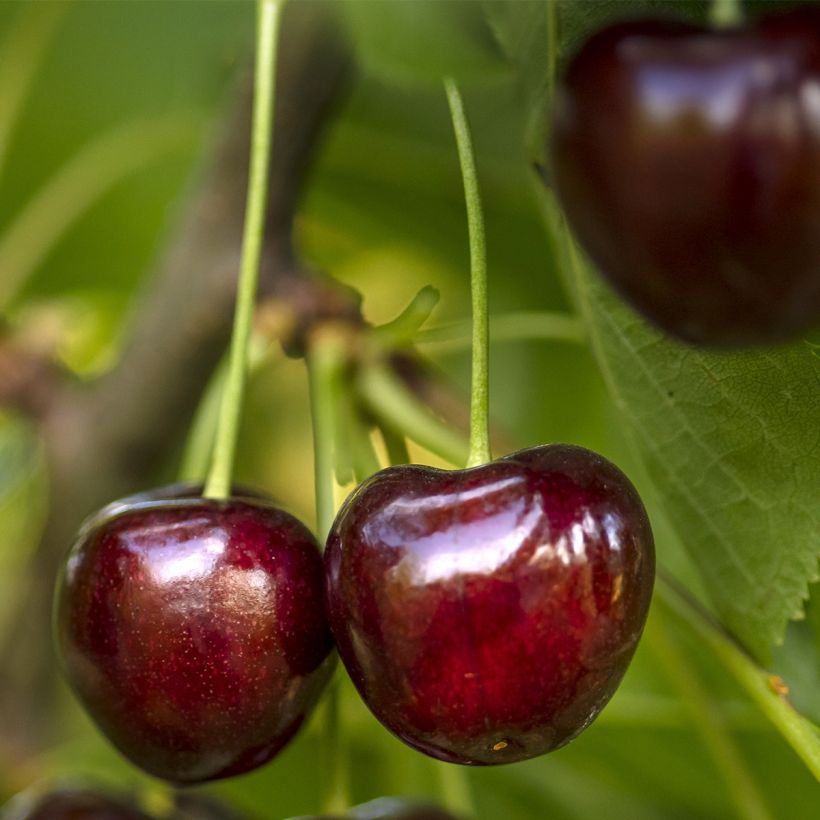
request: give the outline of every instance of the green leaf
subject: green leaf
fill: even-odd
[[[820,478],[817,417],[820,410],[820,359],[809,345],[801,344],[771,352],[732,354],[702,352],[670,342],[642,321],[603,285],[599,278],[566,241],[565,230],[554,201],[547,194],[546,213],[558,243],[555,247],[590,333],[593,348],[611,393],[625,418],[665,512],[698,567],[707,590],[723,622],[760,658],[769,659],[771,646],[782,642],[788,620],[801,614],[810,581],[817,579],[820,550]],[[517,63],[526,87],[548,89],[551,67],[541,51],[528,40],[528,32],[543,32],[550,22],[548,1],[509,4],[485,3],[485,12],[504,51]],[[593,3],[558,2],[559,64],[592,30],[623,16],[667,11],[697,17],[707,8],[701,3],[626,3],[605,1]],[[543,139],[535,139],[531,157],[538,162]],[[543,109],[543,97],[529,101],[534,112]]]
[[[820,553],[820,427],[820,361],[806,343],[762,352],[714,353],[680,345],[651,328],[609,290],[569,240],[553,199],[545,194],[545,211],[553,230],[565,236],[565,258],[579,308],[586,321],[596,357],[667,514],[697,566],[721,620],[760,660],[769,661],[771,647],[782,642],[788,621],[801,615],[810,582],[817,579]]]

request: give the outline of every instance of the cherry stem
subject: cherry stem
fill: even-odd
[[[489,433],[489,333],[486,250],[484,223],[472,138],[463,100],[459,89],[453,78],[445,78],[444,84],[454,130],[463,180],[468,222],[470,253],[472,310],[472,370],[469,450],[466,464],[469,468],[491,461]]]
[[[314,474],[317,536],[323,548],[335,514],[334,449],[337,425],[336,413],[337,407],[334,384],[339,356],[338,340],[326,333],[318,333],[312,340],[306,359],[308,372],[314,456]]]
[[[350,805],[349,788],[349,774],[346,754],[343,746],[339,708],[339,678],[330,682],[324,700],[324,713],[322,727],[321,747],[322,763],[321,767],[322,787],[321,809],[323,813],[334,816],[346,814]]]
[[[312,338],[306,359],[308,374],[314,453],[314,473],[317,535],[323,550],[335,515],[334,452],[337,427],[336,415],[338,408],[336,388],[339,363],[344,355],[343,340],[330,330],[318,331]],[[325,695],[321,742],[322,766],[322,811],[328,814],[345,814],[349,804],[349,779],[340,727],[338,682],[332,681]]]
[[[403,465],[411,463],[406,441],[404,435],[396,432],[388,426],[380,425],[379,428],[384,444],[387,455],[388,461],[391,465]]]
[[[393,320],[385,324],[377,326],[372,329],[372,337],[383,346],[393,349],[409,345],[413,343],[422,326],[427,320],[438,303],[439,299],[439,294],[438,290],[428,285],[421,289],[402,312]]]
[[[257,0],[257,35],[249,177],[237,297],[227,379],[221,402],[213,458],[204,493],[207,498],[224,498],[229,497],[242,401],[247,372],[247,349],[250,336],[264,229],[274,112],[276,50],[283,0]]]
[[[684,707],[690,714],[692,726],[700,738],[705,749],[711,756],[716,769],[723,777],[728,792],[734,801],[738,816],[747,820],[772,820],[772,816],[739,750],[732,734],[727,727],[722,706],[711,695],[692,664],[686,658],[669,632],[668,625],[656,609],[646,626],[644,638],[668,681],[677,689]]]
[[[405,435],[431,452],[454,465],[463,463],[469,450],[461,434],[436,417],[401,381],[386,365],[375,363],[363,368],[356,386],[363,401],[384,426],[399,435]]]
[[[657,591],[658,597],[669,610],[677,614],[683,623],[691,627],[709,647],[740,686],[786,740],[816,778],[820,779],[820,736],[812,723],[801,715],[782,694],[778,693],[772,686],[772,675],[757,664],[725,631],[720,625],[669,576],[659,570]]]
[[[436,765],[442,798],[446,808],[456,816],[462,818],[476,817],[476,807],[472,796],[472,792],[466,770],[458,765],[438,761]]]

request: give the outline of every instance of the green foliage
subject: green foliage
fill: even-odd
[[[577,296],[612,395],[625,417],[665,509],[697,565],[722,621],[759,657],[769,661],[771,646],[782,642],[788,620],[801,615],[810,582],[818,579],[820,511],[816,503],[820,486],[817,467],[818,435],[813,421],[820,410],[820,362],[803,343],[771,352],[731,354],[698,351],[662,337],[619,301],[572,248],[567,252]]]
[[[722,357],[693,352],[658,337],[607,291],[582,261],[575,270],[562,242],[548,240],[533,193],[529,144],[543,152],[549,10],[544,0],[454,3],[353,2],[346,9],[357,57],[367,68],[337,112],[312,172],[296,226],[301,257],[363,292],[366,317],[378,323],[392,318],[427,284],[442,293],[430,324],[464,319],[468,311],[468,244],[460,175],[439,74],[452,72],[467,82],[466,104],[475,136],[481,189],[486,211],[491,313],[550,310],[565,314],[575,298],[593,345],[497,339],[492,348],[491,407],[501,451],[544,441],[572,440],[612,456],[647,489],[662,564],[692,588],[698,572],[724,622],[761,656],[767,655],[801,605],[816,570],[820,485],[816,447],[820,359],[801,345],[771,354]],[[814,820],[817,782],[689,620],[661,603],[620,691],[593,726],[565,750],[521,765],[468,772],[482,819],[589,818],[676,820],[766,817]],[[0,233],[55,173],[101,134],[139,120],[178,117],[203,108],[218,122],[237,67],[246,61],[253,6],[226,1],[162,4],[70,4],[36,77],[11,140],[0,192]],[[67,358],[83,372],[111,365],[128,310],[135,310],[172,214],[208,130],[195,122],[180,138],[177,151],[118,179],[49,249],[20,295],[18,315],[54,310],[78,323],[93,312],[93,329]],[[253,374],[238,453],[238,479],[266,488],[307,520],[313,507],[306,383],[303,365],[272,352]],[[0,426],[0,633],[3,603],[24,578],[25,558],[36,540],[46,497],[40,447],[28,428]],[[438,765],[406,748],[380,727],[347,684],[341,698],[356,801],[399,792],[441,799]],[[56,718],[54,746],[35,760],[0,762],[0,796],[53,777],[92,775],[124,787],[156,788],[112,751],[66,694]],[[283,755],[257,773],[207,788],[255,817],[276,819],[318,810],[319,713]],[[805,622],[790,624],[772,667],[791,685],[794,705],[818,719],[817,681],[820,610],[816,591]],[[560,60],[595,26],[647,4],[559,2]],[[428,347],[436,366],[462,390],[468,385],[469,353]],[[687,690],[668,661],[670,644],[696,680]],[[19,3],[0,4],[0,43],[15,21]],[[705,3],[686,3],[685,12],[703,17]],[[574,283],[564,295],[561,276]]]

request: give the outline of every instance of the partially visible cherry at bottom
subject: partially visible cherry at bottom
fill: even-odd
[[[69,788],[61,788],[39,795],[23,794],[12,800],[0,813],[4,820],[150,820],[149,816],[122,798],[91,789]]]
[[[579,446],[553,445],[524,450],[476,468],[451,472],[410,465],[382,470],[361,485],[345,503],[332,527],[325,556],[327,610],[342,660],[366,704],[386,727],[414,748],[447,762],[482,765],[507,763],[534,757],[562,746],[588,726],[615,691],[629,663],[644,626],[654,581],[654,545],[647,514],[635,488],[620,470],[604,458]]]

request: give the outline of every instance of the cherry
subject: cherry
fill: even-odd
[[[764,17],[743,27],[712,31],[677,22],[656,20],[615,24],[590,37],[570,63],[557,95],[552,136],[553,169],[558,192],[569,222],[580,242],[614,287],[649,319],[671,334],[691,343],[727,347],[767,344],[796,337],[820,321],[820,14],[820,8],[803,8]]]
[[[27,794],[15,799],[3,815],[6,820],[151,820],[148,816],[122,799],[89,789],[64,788],[47,793],[31,800]]]
[[[69,682],[99,727],[125,756],[151,774],[180,784],[205,781],[250,771],[272,758],[296,732],[332,671],[332,640],[324,618],[321,561],[315,540],[300,522],[264,501],[245,498],[223,501],[177,498],[111,506],[85,523],[67,557],[58,586],[55,623],[59,650]]]
[[[445,471],[418,466],[388,467],[364,482],[343,505],[331,530],[325,560],[328,617],[344,664],[368,707],[387,728],[414,748],[445,761],[481,765],[520,761],[552,750],[570,741],[592,721],[614,692],[631,659],[646,618],[654,577],[654,546],[647,515],[636,490],[620,470],[600,456],[578,446],[556,445],[531,448],[469,470]]]

